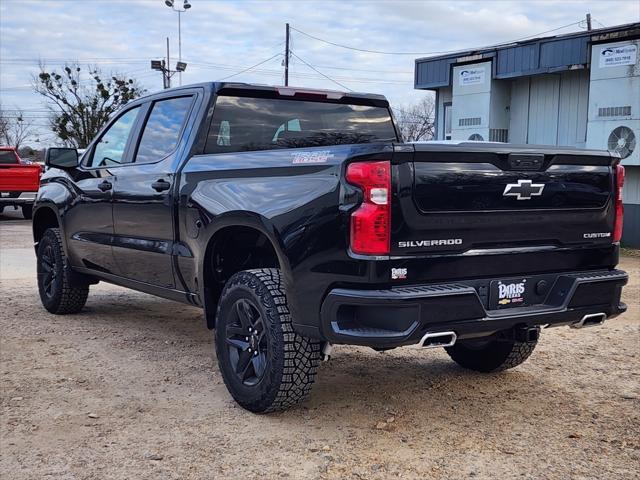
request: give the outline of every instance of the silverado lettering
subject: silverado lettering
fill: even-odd
[[[132,101],[112,117],[79,160],[75,149],[50,149],[33,212],[33,235],[37,258],[37,281],[42,305],[53,314],[78,313],[84,306],[92,283],[108,282],[202,308],[207,327],[215,330],[215,349],[222,377],[234,400],[253,413],[287,409],[307,397],[321,361],[328,358],[333,344],[361,345],[383,350],[404,346],[444,347],[455,363],[484,373],[515,367],[531,355],[543,327],[569,325],[577,328],[599,324],[626,311],[619,298],[628,274],[617,269],[622,221],[623,170],[616,155],[603,151],[487,143],[401,142],[387,100],[383,96],[216,82],[169,89]],[[504,188],[523,176],[501,160],[511,154],[545,157],[544,167],[530,173],[505,194]]]
[[[442,239],[440,240],[429,240],[407,241],[402,241],[398,242],[398,247],[401,248],[427,247],[434,246],[462,245],[462,239]]]

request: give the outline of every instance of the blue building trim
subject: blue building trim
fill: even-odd
[[[630,24],[552,37],[540,38],[504,45],[499,45],[483,49],[463,51],[447,55],[417,59],[415,65],[414,89],[434,89],[451,85],[451,69],[452,64],[476,63],[493,59],[493,78],[502,79],[556,72],[579,68],[588,68],[590,60],[590,43],[610,36],[609,41],[614,40],[617,32],[624,32],[627,39],[637,29],[636,35],[640,35],[640,22]]]

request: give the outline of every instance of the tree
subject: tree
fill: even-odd
[[[87,71],[89,79],[85,81],[81,67],[75,64],[65,66],[60,74],[54,70],[47,71],[44,65],[40,65],[41,72],[33,78],[33,89],[45,97],[50,111],[50,125],[55,135],[65,143],[80,148],[86,148],[92,140],[107,122],[111,115],[128,102],[146,92],[136,81],[121,74],[111,74],[107,79],[98,68],[89,67]]]
[[[398,108],[394,109],[394,116],[403,138],[407,142],[433,139],[435,132],[435,103],[433,97],[424,97],[419,103],[403,108]]]
[[[7,112],[0,107],[0,144],[13,147],[17,149],[33,134],[33,123],[25,117],[22,110],[18,109]]]

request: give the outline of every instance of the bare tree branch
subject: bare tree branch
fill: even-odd
[[[66,144],[82,148],[87,146],[107,122],[112,114],[125,104],[144,93],[144,89],[134,80],[119,74],[111,75],[111,79],[105,82],[100,71],[96,66],[87,68],[88,80],[83,79],[81,66],[74,64],[66,65],[61,72],[48,71],[44,64],[40,64],[40,73],[32,79],[33,89],[46,99],[50,113],[50,126],[55,135]]]
[[[424,98],[417,104],[406,107],[394,109],[394,116],[403,138],[407,142],[423,140],[430,140],[434,137],[435,131],[435,103],[433,97],[429,96]]]
[[[12,110],[11,114],[0,107],[0,144],[10,146],[19,149],[25,141],[33,135],[34,131],[32,121],[27,119],[21,109]]]

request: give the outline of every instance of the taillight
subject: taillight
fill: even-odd
[[[621,165],[616,165],[616,176],[615,183],[616,181],[615,196],[615,214],[613,238],[613,242],[618,242],[621,240],[623,227],[623,206],[622,195],[625,176],[625,168]]]
[[[389,161],[375,161],[373,162],[359,162],[348,165],[346,175],[347,181],[363,190],[364,198],[363,202],[357,210],[351,214],[350,234],[351,250],[355,253],[367,255],[388,255],[390,250],[390,234],[391,224],[390,203],[391,181],[391,167]]]

